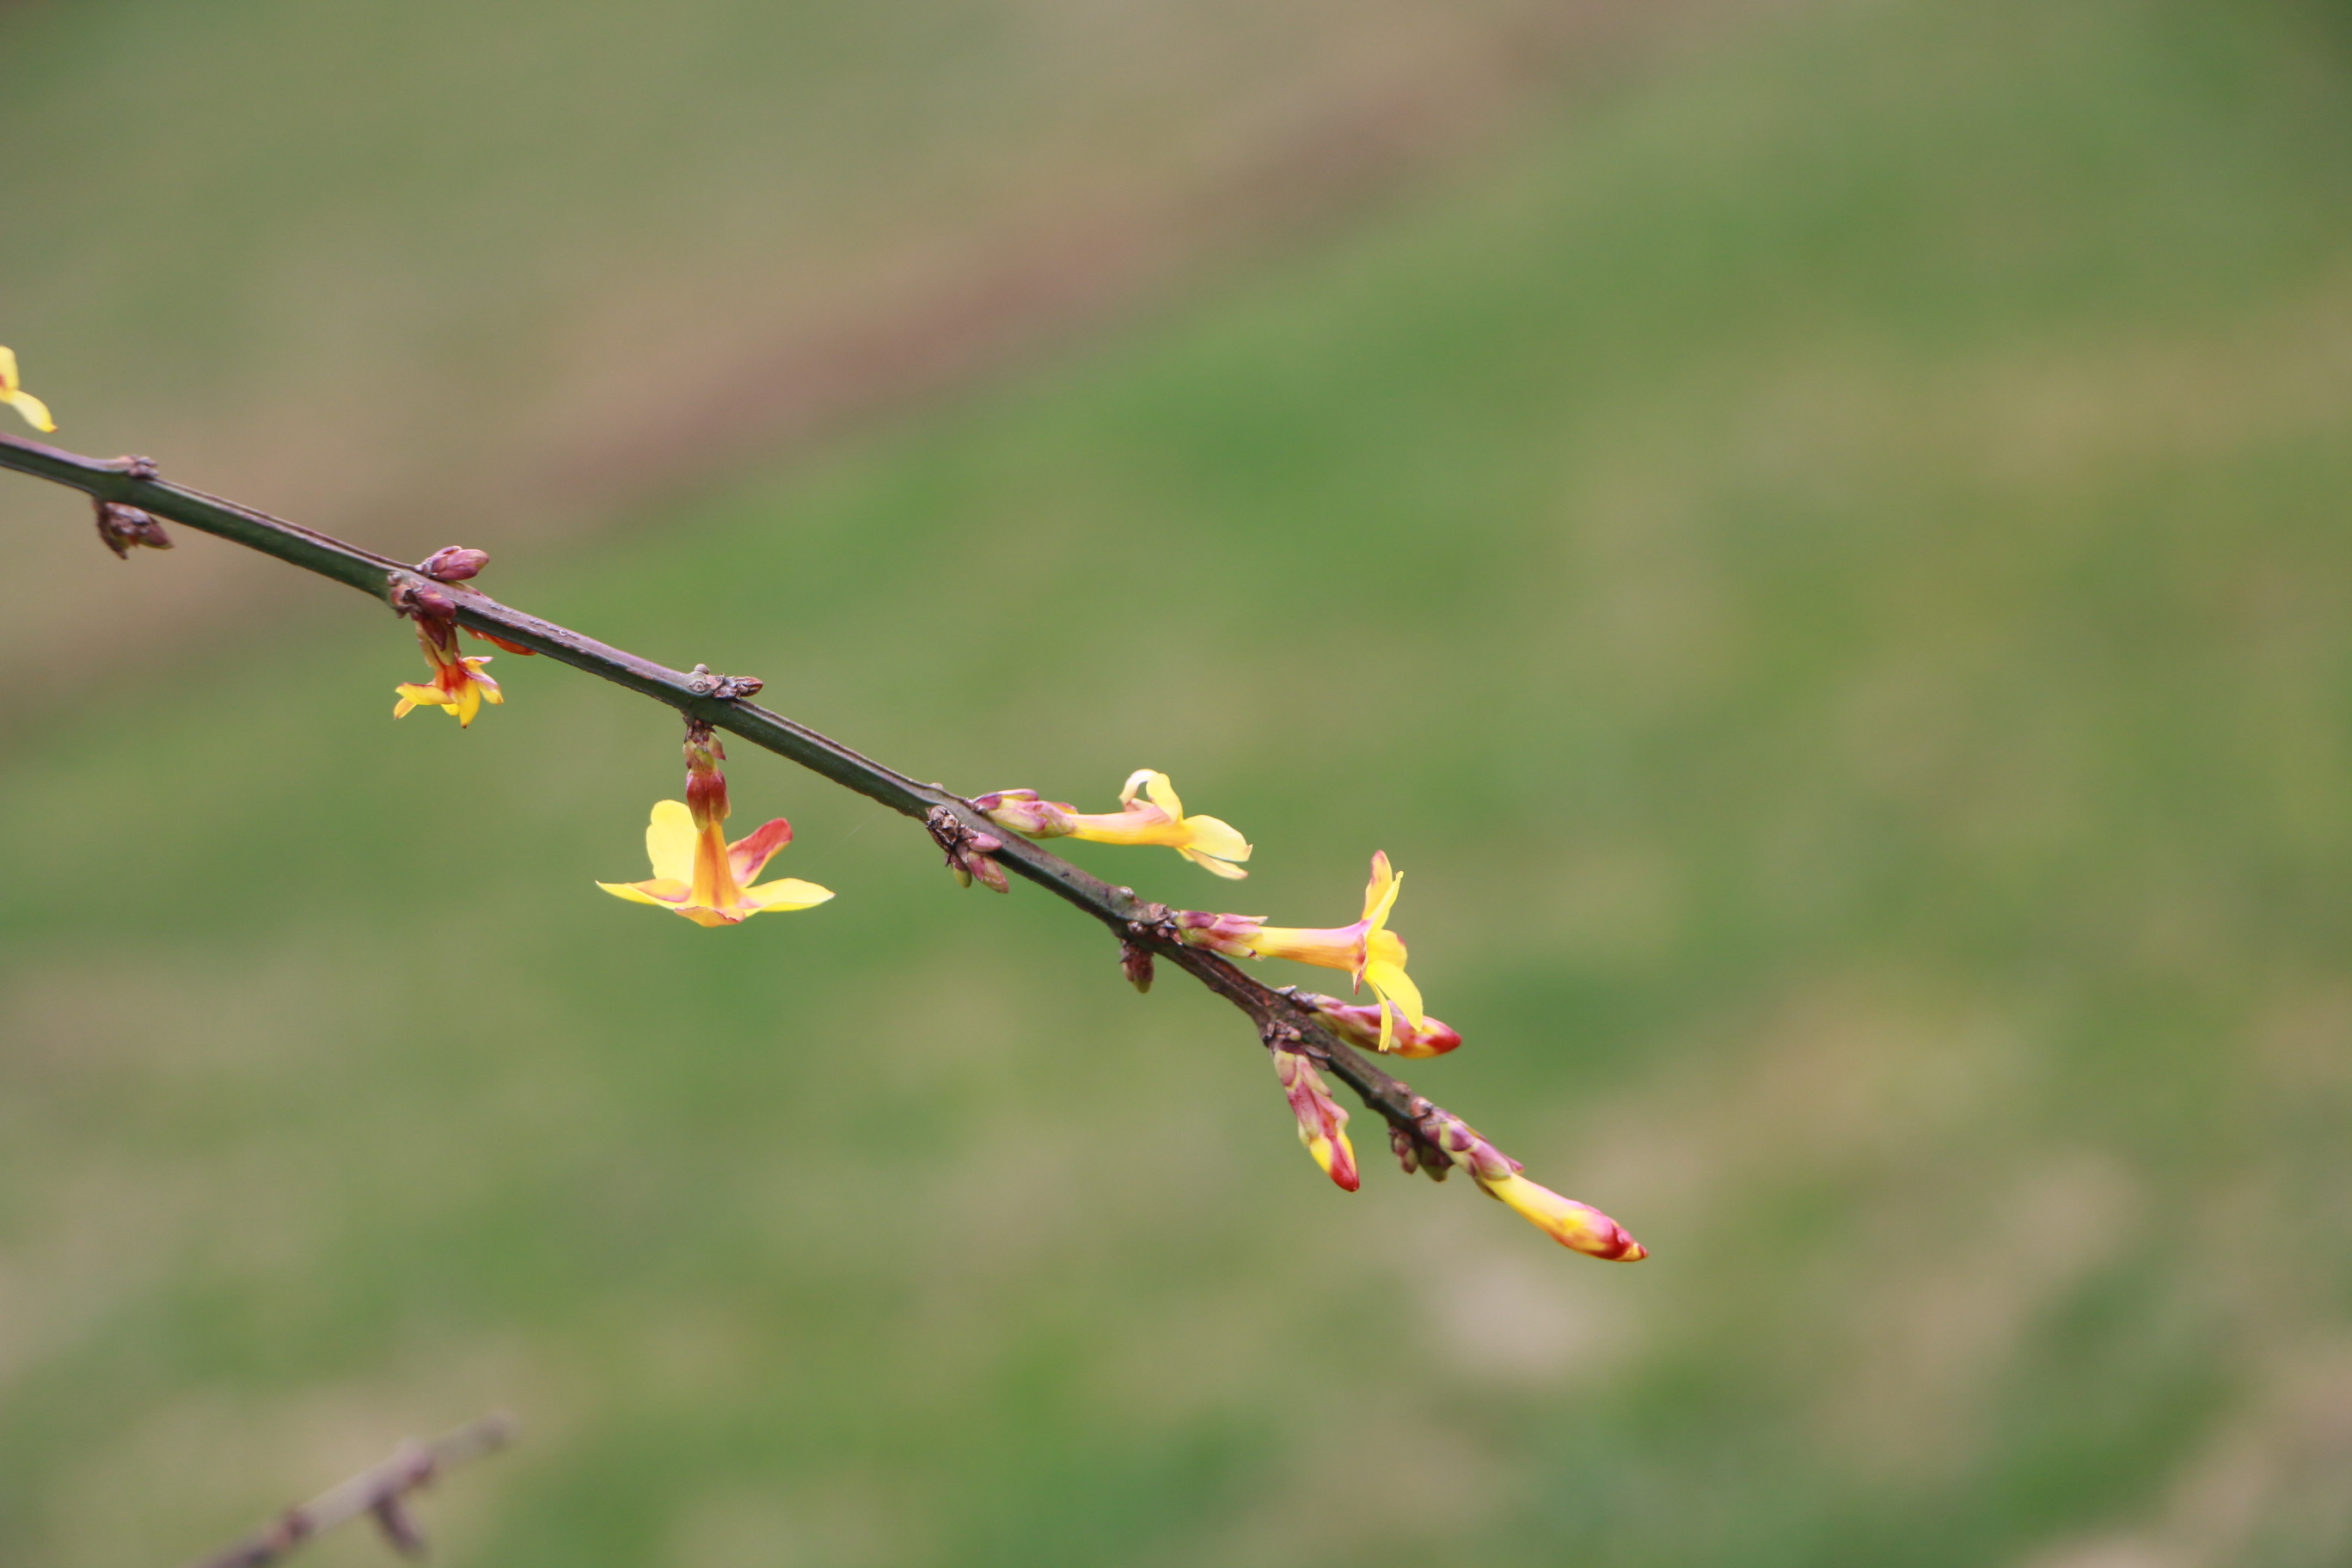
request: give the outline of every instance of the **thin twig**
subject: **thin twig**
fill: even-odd
[[[390,1543],[405,1556],[421,1555],[425,1542],[406,1507],[406,1498],[445,1473],[512,1444],[518,1432],[511,1416],[496,1412],[425,1443],[405,1442],[391,1458],[288,1511],[268,1528],[197,1563],[190,1568],[257,1568],[277,1561],[316,1535],[364,1515],[373,1515]]]
[[[1252,978],[1221,957],[1179,942],[1160,922],[1169,911],[992,826],[964,798],[888,768],[802,724],[725,691],[720,677],[675,670],[497,602],[466,584],[429,584],[413,567],[236,503],[160,480],[145,458],[98,459],[0,434],[0,465],[208,532],[388,601],[394,590],[433,585],[454,599],[459,622],[658,700],[805,766],[919,822],[941,808],[971,832],[1003,840],[994,858],[1099,921],[1122,941],[1164,956],[1249,1015],[1265,1042],[1279,1040],[1324,1064],[1395,1128],[1419,1139],[1431,1103],[1324,1027],[1311,1010]]]

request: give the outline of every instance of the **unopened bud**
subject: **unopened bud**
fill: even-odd
[[[1035,790],[1021,789],[995,792],[974,798],[972,805],[998,826],[1030,837],[1065,837],[1073,830],[1072,809],[1067,804],[1045,801]]]
[[[144,510],[121,503],[95,500],[96,529],[103,543],[121,559],[128,559],[131,549],[142,547],[161,550],[173,549],[173,542],[159,521]]]
[[[1256,957],[1252,940],[1264,926],[1264,917],[1187,910],[1175,912],[1171,918],[1180,939],[1189,945],[1204,948],[1229,957]]]
[[[1343,1190],[1353,1192],[1360,1188],[1360,1180],[1352,1148],[1343,1130],[1349,1114],[1333,1100],[1307,1057],[1278,1047],[1272,1052],[1275,1066],[1298,1125],[1298,1138],[1320,1168]]]
[[[1376,1005],[1350,1005],[1332,996],[1300,992],[1297,1000],[1313,1009],[1324,1024],[1351,1044],[1367,1050],[1380,1051],[1383,1009]],[[1392,1029],[1389,1053],[1412,1059],[1440,1056],[1459,1047],[1462,1039],[1457,1032],[1436,1018],[1425,1016],[1418,1026],[1394,1007],[1388,1009]]]
[[[1502,1201],[1565,1247],[1604,1260],[1633,1262],[1647,1257],[1646,1249],[1610,1216],[1515,1173],[1498,1180],[1481,1179],[1479,1184],[1492,1196]]]
[[[1148,993],[1153,982],[1155,960],[1151,950],[1130,942],[1121,941],[1120,963],[1126,977],[1139,993]]]
[[[488,552],[475,548],[451,546],[437,551],[419,564],[417,570],[421,574],[444,583],[462,582],[473,577],[488,563]]]

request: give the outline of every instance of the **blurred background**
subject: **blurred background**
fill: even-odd
[[[152,454],[165,473],[411,559],[454,542],[491,550],[490,592],[667,662],[762,675],[772,705],[958,790],[1028,785],[1097,810],[1149,765],[1259,846],[1238,888],[1156,851],[1079,845],[1076,859],[1160,899],[1319,925],[1352,916],[1371,848],[1397,858],[1415,977],[1468,1046],[1409,1075],[1556,1185],[1620,1217],[1655,1254],[1633,1269],[1570,1256],[1464,1185],[1404,1182],[1360,1115],[1366,1189],[1347,1197],[1315,1173],[1246,1025],[1175,976],[1137,998],[1097,931],[1033,890],[959,893],[913,826],[739,744],[738,820],[794,819],[780,870],[836,888],[834,904],[714,933],[593,890],[640,875],[646,808],[679,786],[675,719],[568,670],[500,657],[510,700],[472,728],[388,709],[423,666],[408,630],[360,597],[205,540],[117,563],[68,493],[0,476],[0,1561],[45,1568],[179,1563],[420,1434],[510,1405],[529,1437],[425,1504],[451,1568],[1034,1564],[2322,1564],[2352,1554],[2352,14],[2315,0],[1194,0],[504,5],[18,0],[0,6],[0,331],[79,450]],[[310,1549],[320,1568],[385,1560],[358,1530]]]

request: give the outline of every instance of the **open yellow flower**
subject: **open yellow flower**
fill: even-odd
[[[730,846],[720,830],[730,810],[726,781],[718,765],[725,754],[709,724],[689,717],[684,750],[688,766],[687,801],[663,800],[654,805],[646,840],[654,877],[630,884],[596,884],[623,900],[667,908],[705,928],[737,923],[758,912],[806,910],[835,897],[829,889],[793,878],[751,886],[769,859],[793,839],[790,822],[777,817]]]
[[[1213,816],[1188,816],[1166,773],[1143,768],[1130,774],[1119,796],[1122,808],[1118,813],[1081,814],[1066,803],[1046,802],[1033,789],[1002,791],[978,797],[973,803],[997,825],[1030,837],[1073,837],[1096,842],[1170,847],[1212,873],[1233,880],[1247,877],[1237,862],[1248,859],[1253,847],[1232,826]]]
[[[653,806],[646,840],[653,878],[632,884],[596,883],[603,889],[623,900],[666,908],[706,928],[738,923],[758,912],[803,910],[834,898],[831,890],[793,878],[751,885],[772,857],[792,840],[789,820],[775,818],[732,845],[724,842],[716,815],[698,828],[686,802],[664,799]]]
[[[420,636],[435,672],[431,684],[402,683],[395,687],[398,699],[393,716],[400,718],[420,706],[438,706],[457,717],[462,727],[468,727],[483,704],[502,705],[504,698],[496,681],[482,671],[490,656],[458,656],[453,646],[446,651],[436,647],[430,638]]]
[[[1394,1045],[1396,1015],[1400,1010],[1418,1031],[1425,1017],[1421,994],[1405,971],[1407,950],[1402,938],[1385,927],[1402,881],[1383,851],[1374,853],[1361,918],[1350,926],[1339,928],[1279,928],[1265,926],[1261,918],[1183,910],[1173,917],[1180,939],[1233,956],[1278,957],[1350,973],[1358,987],[1370,984],[1381,1008],[1380,1050],[1387,1051]]]
[[[0,402],[12,405],[24,419],[35,428],[45,433],[54,432],[56,426],[46,405],[40,399],[23,390],[14,351],[0,345]]]

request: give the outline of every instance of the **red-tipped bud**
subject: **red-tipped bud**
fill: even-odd
[[[1646,1257],[1646,1249],[1612,1219],[1591,1206],[1565,1197],[1522,1176],[1520,1163],[1499,1152],[1462,1120],[1433,1106],[1421,1121],[1422,1137],[1457,1166],[1468,1171],[1483,1190],[1520,1214],[1565,1247],[1605,1260],[1636,1262]]]
[[[1343,1038],[1363,1049],[1380,1051],[1383,1009],[1376,1005],[1351,1005],[1326,994],[1302,993],[1297,999],[1313,1009],[1324,1024]],[[1449,1052],[1460,1047],[1461,1037],[1455,1030],[1433,1016],[1424,1016],[1417,1025],[1392,1008],[1387,1010],[1393,1033],[1388,1048],[1391,1054],[1410,1058],[1433,1058]]]
[[[1254,939],[1264,925],[1264,917],[1187,910],[1175,912],[1171,918],[1180,939],[1189,945],[1204,948],[1229,957],[1256,957]]]
[[[1066,836],[1073,830],[1073,808],[1066,804],[1045,801],[1034,790],[1020,789],[991,793],[975,798],[971,804],[997,826],[1029,837],[1050,837]]]
[[[1272,1054],[1279,1079],[1297,1122],[1300,1140],[1318,1165],[1343,1191],[1358,1191],[1360,1180],[1351,1144],[1343,1131],[1349,1114],[1333,1100],[1307,1058],[1297,1052],[1277,1048]]]
[[[437,551],[418,565],[417,570],[421,574],[444,583],[456,583],[471,579],[487,564],[488,554],[478,549],[452,546]]]

